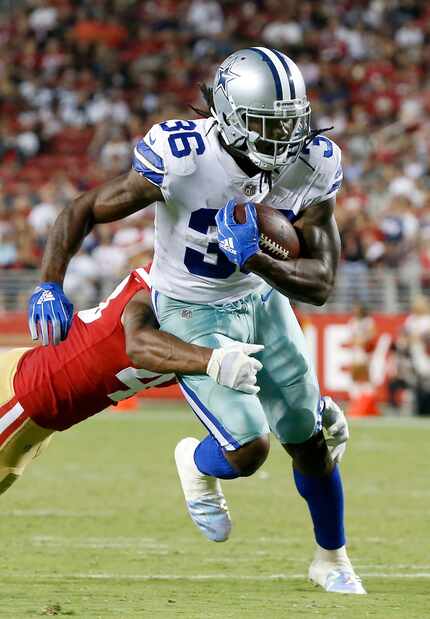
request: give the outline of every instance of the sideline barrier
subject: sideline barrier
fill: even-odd
[[[349,343],[351,336],[350,328],[348,324],[352,318],[351,314],[301,314],[299,319],[306,336],[309,348],[313,357],[322,393],[341,399],[348,399],[351,382],[350,370],[353,352]],[[390,348],[405,321],[405,315],[399,314],[371,314],[375,323],[376,333],[373,350],[369,356],[369,372],[371,384],[378,390],[379,399],[383,394],[387,370],[387,359]]]

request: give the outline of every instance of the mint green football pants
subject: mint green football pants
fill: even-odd
[[[271,431],[283,443],[302,443],[321,428],[320,401],[319,386],[308,353],[304,336],[287,298],[269,287],[261,293],[253,293],[236,302],[223,305],[199,305],[175,300],[153,290],[153,303],[162,329],[188,342],[215,348],[232,340],[265,345],[264,351],[255,356],[263,363],[263,369],[258,373],[257,382],[261,389],[258,395],[250,395],[219,385],[207,375],[183,375],[178,377],[184,396],[197,416],[224,449],[233,450],[250,441]]]

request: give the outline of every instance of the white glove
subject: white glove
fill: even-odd
[[[349,438],[349,430],[347,421],[342,410],[329,396],[325,396],[323,399],[325,403],[325,408],[322,414],[322,424],[327,433],[328,437],[326,440],[333,462],[338,463],[340,462],[346,449],[346,443]]]
[[[246,344],[238,342],[221,348],[214,349],[207,367],[207,374],[221,385],[250,394],[256,395],[260,389],[256,384],[256,374],[263,367],[260,361],[249,356],[264,349],[263,345]]]

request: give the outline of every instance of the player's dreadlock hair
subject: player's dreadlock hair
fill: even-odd
[[[202,83],[199,86],[200,91],[207,106],[206,110],[190,106],[192,110],[200,116],[207,118],[214,118],[210,109],[214,109],[213,92],[213,88]],[[249,167],[249,160],[245,152],[244,152],[239,148],[226,144],[224,138],[220,134],[219,139],[225,150],[235,157],[236,161],[240,162],[242,160]],[[261,171],[260,180],[260,191],[262,190],[262,186],[264,182],[268,183],[270,191],[272,187],[272,179],[270,171]],[[216,125],[215,118],[213,124],[208,128],[207,135]],[[242,166],[245,173],[247,168]]]
[[[213,92],[213,88],[202,83],[199,86],[200,91],[207,106],[206,109],[197,108],[190,105],[191,109],[200,116],[207,118],[213,118],[211,110],[214,109]],[[219,139],[225,150],[231,154],[239,163],[241,159],[249,167],[249,160],[245,152],[238,148],[227,144],[221,134],[219,135]],[[272,183],[271,172],[262,171],[260,178],[260,192],[262,187],[262,182],[268,182],[271,191]],[[213,119],[213,122],[207,131],[207,135],[216,125],[216,121]],[[242,166],[245,172],[247,168]]]
[[[190,106],[191,109],[200,116],[202,116],[209,119],[212,115],[211,111],[214,107],[213,94],[213,88],[203,83],[202,82],[199,86],[200,91],[205,102],[207,106],[206,109],[197,108],[191,105]]]

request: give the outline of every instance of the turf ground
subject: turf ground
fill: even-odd
[[[424,619],[430,616],[429,491],[429,450],[430,424],[426,421],[393,419],[353,423],[350,446],[343,467],[348,502],[347,519],[351,556],[369,591],[367,598],[328,594],[310,585],[304,578],[313,549],[310,525],[304,504],[293,488],[287,456],[274,441],[270,459],[254,477],[224,484],[235,526],[231,539],[225,544],[208,543],[187,518],[172,456],[176,441],[187,434],[201,436],[200,427],[185,407],[157,407],[151,404],[138,414],[105,413],[55,438],[48,450],[1,499],[0,524],[0,616],[12,619],[52,615],[110,618],[152,617],[219,618],[343,618]]]

